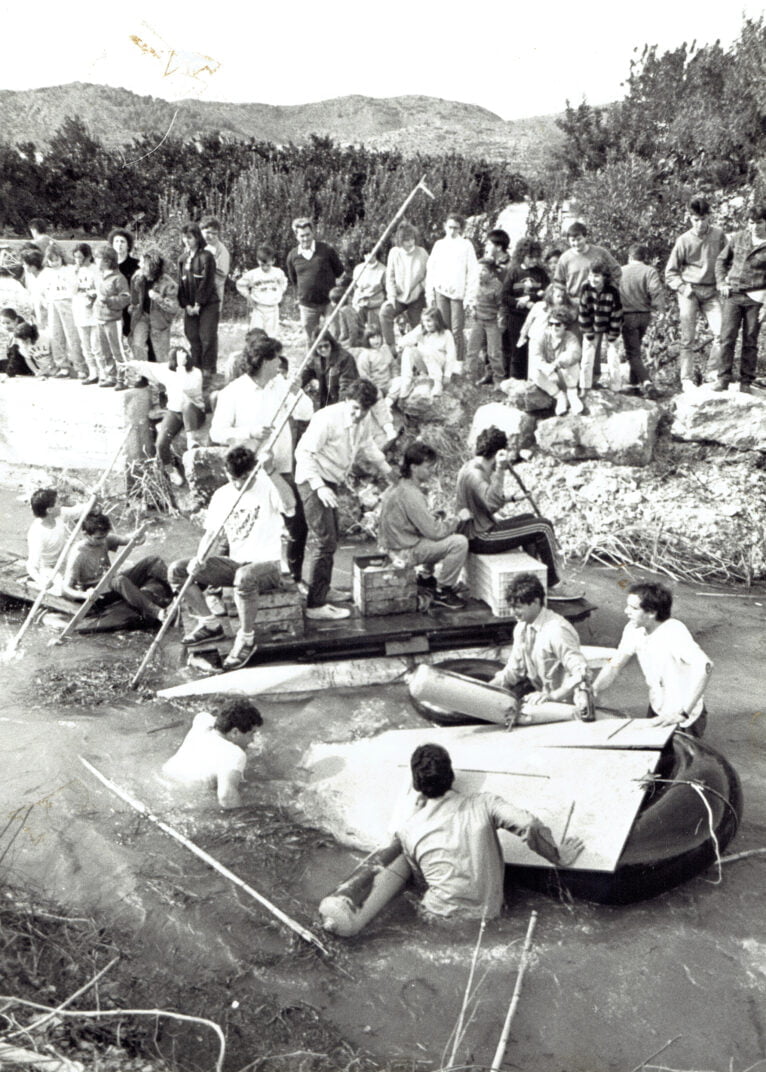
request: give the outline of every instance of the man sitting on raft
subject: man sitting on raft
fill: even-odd
[[[423,744],[411,756],[412,786],[418,794],[412,815],[400,824],[397,835],[409,865],[422,875],[428,888],[421,901],[421,911],[427,919],[459,919],[496,918],[503,908],[504,861],[496,830],[504,829],[520,837],[531,850],[557,866],[570,867],[583,850],[580,838],[568,837],[558,847],[548,827],[532,814],[491,793],[461,793],[453,789],[454,774],[449,753],[438,744]]]
[[[525,705],[542,703],[547,701],[573,703],[575,689],[583,683],[587,670],[587,662],[581,650],[579,638],[573,626],[564,617],[545,607],[545,591],[539,579],[533,573],[520,573],[512,580],[507,591],[507,600],[517,623],[514,629],[512,651],[506,667],[492,678],[490,683],[508,690],[512,696],[508,721],[510,729],[517,719],[523,698]],[[583,717],[584,705],[579,701],[573,709],[573,717]]]
[[[481,432],[477,439],[474,457],[463,465],[457,476],[456,503],[458,511],[467,511],[470,516],[468,520],[462,522],[458,530],[468,538],[470,552],[477,554],[496,554],[522,548],[546,565],[548,573],[548,598],[552,600],[577,599],[580,593],[565,593],[559,582],[559,567],[554,530],[550,521],[529,513],[499,520],[494,516],[505,504],[515,501],[515,495],[506,496],[504,488],[505,476],[511,466],[506,433],[493,426]]]
[[[707,721],[704,693],[712,668],[712,662],[682,622],[670,616],[672,607],[672,594],[664,585],[653,583],[639,583],[629,586],[625,611],[628,622],[624,629],[616,654],[600,672],[594,683],[594,693],[598,694],[610,686],[625,665],[636,655],[649,690],[649,706],[646,716],[657,726],[675,726],[701,738]]]
[[[222,703],[215,715],[202,711],[194,717],[192,726],[178,750],[163,766],[163,773],[174,781],[186,785],[202,785],[215,788],[219,805],[225,809],[241,807],[240,788],[247,762],[247,748],[253,739],[256,729],[264,723],[258,709],[250,700],[239,698]]]

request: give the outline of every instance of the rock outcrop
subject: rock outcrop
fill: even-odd
[[[583,393],[584,412],[578,415],[568,414],[539,421],[535,431],[535,439],[540,449],[562,461],[580,461],[590,459],[603,459],[619,465],[644,466],[650,463],[655,445],[660,412],[659,407],[653,403],[637,398],[605,391],[592,390]]]
[[[688,441],[714,442],[740,450],[753,450],[766,451],[766,395],[711,391],[709,386],[702,386],[691,392],[678,395],[675,401],[675,418],[670,432],[678,438]]]

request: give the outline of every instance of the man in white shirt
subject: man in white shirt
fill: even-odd
[[[58,501],[58,491],[54,488],[37,489],[31,496],[30,504],[34,519],[27,533],[28,550],[27,569],[30,577],[41,587],[51,581],[50,590],[55,594],[61,594],[62,576],[53,577],[54,568],[74,526],[86,507],[85,503],[70,507],[62,507]],[[101,507],[95,507],[92,512],[97,513]]]
[[[281,565],[282,514],[290,515],[294,511],[293,495],[276,474],[261,467],[253,480],[251,474],[256,465],[255,455],[249,448],[240,446],[229,449],[225,459],[228,483],[214,492],[207,510],[205,529],[195,559],[173,561],[168,572],[169,584],[177,592],[190,574],[194,580],[187,588],[185,599],[192,614],[200,619],[199,624],[182,638],[182,644],[194,645],[202,641],[224,638],[223,628],[210,612],[202,591],[203,587],[219,588],[232,585],[240,623],[233,647],[224,662],[224,669],[233,670],[245,665],[257,648],[254,632],[259,593],[278,589],[282,586]],[[206,554],[219,529],[228,544],[228,554]]]
[[[277,339],[262,338],[247,338],[244,349],[247,371],[222,389],[218,396],[210,430],[211,442],[223,445],[244,445],[257,452],[273,432],[276,423],[285,422],[271,449],[274,470],[289,486],[295,498],[295,511],[284,519],[288,537],[286,551],[288,569],[296,583],[301,581],[307,534],[305,515],[293,475],[294,462],[292,432],[289,421],[284,419],[288,411],[298,421],[309,422],[314,414],[313,403],[304,392],[291,385],[279,374],[282,345]],[[288,398],[293,390],[297,393],[297,401],[291,410],[292,398]]]
[[[163,773],[175,782],[186,785],[202,785],[215,789],[220,806],[227,810],[241,806],[240,786],[243,780],[247,759],[246,751],[253,738],[256,729],[264,723],[257,707],[248,699],[238,698],[222,702],[215,715],[203,711],[196,715],[191,727],[179,749],[163,766]]]
[[[712,662],[695,641],[684,623],[670,617],[673,596],[665,586],[653,583],[640,583],[629,586],[625,611],[628,620],[616,654],[600,672],[594,683],[594,693],[598,694],[610,686],[620,671],[635,654],[649,689],[648,717],[653,725],[680,727],[699,737],[703,733],[707,716],[703,695],[712,669]]]
[[[367,415],[379,396],[377,389],[369,380],[359,379],[350,384],[346,400],[326,407],[316,412],[296,449],[296,480],[304,508],[309,532],[307,544],[307,581],[308,589],[306,618],[320,620],[334,620],[346,618],[350,613],[349,609],[334,606],[330,600],[340,598],[331,588],[334,555],[338,540],[337,489],[344,484],[357,457],[364,455],[383,476],[388,477],[392,470],[373,438],[374,429]]]

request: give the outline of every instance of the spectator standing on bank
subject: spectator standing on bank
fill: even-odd
[[[454,337],[457,359],[462,364],[465,354],[465,339],[464,334],[465,312],[474,308],[478,283],[478,264],[473,244],[462,234],[465,224],[464,218],[452,212],[446,219],[444,225],[445,236],[435,242],[428,260],[425,287],[429,306],[435,305]]]
[[[583,284],[587,282],[592,264],[597,261],[605,263],[610,271],[612,285],[619,286],[621,271],[620,266],[610,252],[603,247],[590,243],[588,236],[588,230],[584,223],[576,221],[567,229],[569,248],[562,254],[557,263],[553,280],[564,284],[573,303],[578,303]]]
[[[760,202],[751,208],[748,226],[730,236],[716,262],[716,276],[720,293],[723,299],[721,341],[718,358],[712,368],[715,378],[712,383],[713,390],[725,391],[732,380],[734,356],[737,338],[741,328],[742,340],[740,364],[740,392],[749,393],[756,373],[758,354],[758,338],[764,314],[764,299],[766,295],[766,202]]]
[[[698,316],[703,313],[713,337],[709,361],[711,368],[717,368],[722,316],[721,301],[717,290],[715,269],[716,261],[726,243],[724,232],[711,224],[711,205],[704,197],[696,196],[688,204],[689,229],[676,240],[665,269],[665,282],[677,295],[680,318],[681,347],[679,367],[682,390],[687,391],[694,389],[694,349]]]
[[[495,270],[495,260],[491,257],[485,256],[480,262],[475,314],[469,337],[468,352],[468,376],[477,377],[476,384],[481,385],[493,383],[498,384],[505,379],[505,364],[503,359],[502,332],[499,323],[500,305],[503,285]],[[486,357],[486,367],[481,360],[482,351]]]
[[[183,228],[182,237],[184,252],[178,262],[178,302],[184,313],[184,330],[191,349],[193,363],[202,370],[204,384],[207,388],[216,372],[217,358],[217,335],[219,319],[220,301],[216,283],[216,263],[214,255],[206,247],[198,224],[190,223]]]
[[[112,246],[104,246],[96,253],[99,276],[94,307],[94,315],[98,325],[98,356],[100,372],[100,387],[105,388],[113,387],[117,390],[126,389],[126,358],[122,343],[122,314],[130,303],[130,294],[125,277],[118,269],[118,254]]]
[[[117,254],[118,264],[118,269],[124,277],[130,290],[130,283],[139,266],[139,260],[131,254],[134,244],[134,236],[128,231],[121,228],[116,228],[111,230],[106,241],[112,246]],[[122,313],[122,327],[123,337],[127,338],[130,333],[130,316],[127,307]]]
[[[76,268],[67,263],[62,249],[54,243],[48,246],[44,259],[44,267],[41,277],[41,285],[48,308],[48,318],[53,359],[57,368],[56,377],[78,376],[83,380],[88,378],[88,369],[81,352],[80,344],[73,318],[72,302],[77,288]]]
[[[641,388],[643,394],[650,399],[657,396],[641,354],[642,342],[653,316],[665,312],[665,298],[663,286],[656,268],[648,264],[649,252],[645,244],[635,243],[629,247],[628,263],[622,267],[620,283],[620,294],[623,310],[622,336],[627,360],[630,368],[630,384]]]
[[[83,385],[96,385],[99,379],[98,351],[99,353],[98,326],[94,311],[99,276],[89,243],[79,243],[73,252],[76,280],[76,290],[72,300],[72,311],[74,324],[79,338],[82,355],[87,367],[87,377],[83,378]]]
[[[526,346],[520,339],[525,320],[532,306],[541,300],[550,280],[547,272],[541,263],[542,247],[538,241],[524,237],[517,243],[512,263],[505,274],[501,299],[500,322],[503,329],[503,342],[508,375],[516,379],[526,379],[528,370],[528,355]]]
[[[412,329],[419,324],[421,315],[426,306],[425,283],[428,255],[426,251],[418,242],[418,233],[415,226],[404,220],[397,229],[395,236],[395,244],[390,251],[386,264],[385,281],[386,299],[380,310],[380,323],[384,341],[392,350],[395,344],[394,323],[398,316],[405,315]]]
[[[231,262],[230,252],[220,239],[220,223],[217,218],[210,216],[201,219],[200,228],[205,244],[205,248],[213,254],[216,263],[215,284],[219,302],[219,312],[223,305],[225,290],[225,284],[230,272]]]
[[[157,362],[167,363],[169,357],[171,325],[179,310],[177,282],[167,273],[164,259],[158,249],[149,249],[141,258],[139,271],[134,274],[131,283],[131,340],[134,359],[141,361],[149,361],[149,342],[152,347]]]
[[[301,323],[310,342],[318,328],[326,314],[330,292],[343,275],[343,265],[336,250],[328,244],[316,239],[312,221],[304,216],[294,219],[292,226],[298,245],[287,254],[286,273],[289,283],[295,287]]]
[[[236,282],[238,292],[248,300],[251,308],[250,328],[261,328],[269,337],[276,338],[279,332],[279,322],[280,304],[287,287],[287,279],[283,270],[275,265],[275,252],[269,244],[261,244],[256,251],[257,267],[246,272]]]

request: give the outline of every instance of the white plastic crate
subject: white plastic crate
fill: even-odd
[[[536,575],[547,591],[547,569],[544,564],[521,551],[510,551],[492,555],[468,554],[465,568],[467,581],[472,596],[487,603],[495,616],[505,618],[513,617],[506,596],[508,586],[514,577],[520,573],[528,572]]]

